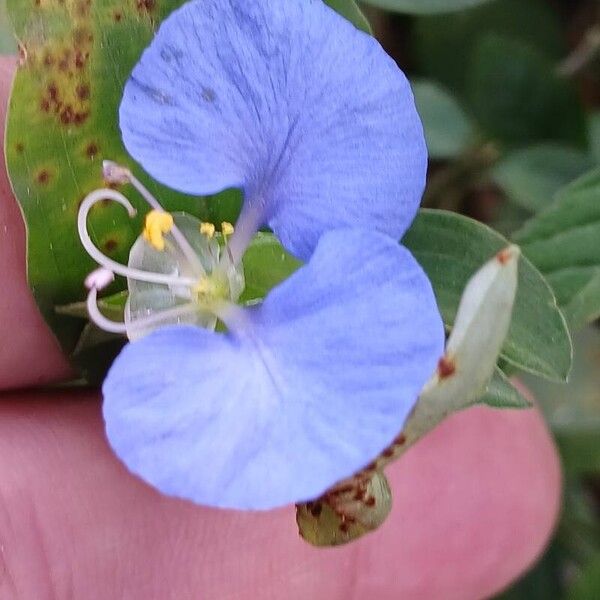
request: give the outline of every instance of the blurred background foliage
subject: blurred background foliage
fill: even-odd
[[[583,188],[564,187],[584,174],[600,167],[600,0],[371,0],[361,5],[378,39],[410,77],[424,122],[431,159],[429,181],[424,200],[425,207],[449,209],[476,218],[510,236],[522,229],[523,223],[550,208],[550,216],[542,225],[547,228],[569,220],[569,196]],[[564,466],[564,506],[561,521],[549,550],[522,580],[498,598],[502,600],[600,600],[600,328],[596,321],[575,335],[575,361],[570,383],[563,385],[526,378],[526,383],[536,393],[557,440]],[[600,286],[600,224],[590,221],[591,228],[566,230],[573,236],[568,249],[577,248],[572,239],[578,238],[586,253],[586,267],[551,278],[564,250],[559,243],[531,249],[530,258],[551,281],[571,324],[580,325],[578,315],[594,313]],[[6,0],[0,0],[0,53],[14,53],[17,48],[6,19]],[[590,203],[600,204],[600,189],[597,172],[583,183]],[[569,303],[574,285],[578,293],[576,304]],[[515,236],[527,242],[527,227]]]
[[[448,0],[425,12],[427,2],[411,4],[410,0],[373,0],[363,6],[379,40],[410,77],[424,123],[431,157],[429,182],[425,197],[425,206],[455,210],[485,222],[510,236],[530,218],[547,210],[560,190],[585,173],[600,166],[600,4],[599,0],[494,0],[451,12],[433,13],[442,5],[462,4]],[[564,466],[564,500],[562,518],[550,547],[536,566],[497,600],[600,600],[600,328],[596,322],[574,335],[575,362],[569,384],[562,385],[525,377],[527,385],[536,393],[556,438]],[[600,248],[600,229],[595,228],[584,242]],[[560,239],[555,246],[541,249],[546,259],[560,250]],[[590,201],[600,206],[600,186],[594,185]],[[570,218],[567,212],[555,217],[564,222]],[[560,299],[560,285],[550,277]],[[530,254],[531,258],[544,273],[544,266]],[[576,326],[574,314],[566,315]]]

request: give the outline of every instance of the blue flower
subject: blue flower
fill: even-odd
[[[104,257],[92,243],[85,226],[90,208],[105,197],[135,213],[129,201],[116,190],[98,190],[83,201],[79,217],[79,232],[86,249],[105,268],[89,279],[88,308],[93,319],[106,330],[126,332],[132,341],[116,359],[103,385],[105,422],[109,442],[128,468],[164,493],[211,506],[244,509],[266,509],[313,498],[365,466],[383,450],[400,431],[443,351],[444,330],[430,283],[412,255],[396,242],[412,221],[422,192],[426,159],[422,131],[406,80],[373,39],[355,29],[318,0],[199,0],[188,3],[166,20],[127,84],[121,109],[121,126],[127,150],[157,179],[184,192],[203,194],[234,186],[244,189],[244,207],[235,228],[223,223],[224,244],[217,243],[213,227],[184,214],[169,215],[128,170],[108,162],[105,175],[113,182],[130,181],[153,207],[126,267]],[[277,287],[257,306],[243,307],[236,304],[244,285],[242,255],[260,226],[269,224],[286,247],[308,263]],[[129,296],[124,325],[109,322],[96,307],[97,291],[115,273],[128,278]],[[217,319],[226,324],[226,334],[213,331]]]

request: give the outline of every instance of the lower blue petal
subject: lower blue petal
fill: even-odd
[[[225,335],[187,326],[165,328],[127,346],[115,362],[104,384],[104,414],[110,443],[129,469],[166,494],[213,506],[243,509],[266,509],[317,497],[333,484],[359,470],[379,454],[401,430],[421,390],[443,353],[444,331],[430,283],[410,253],[386,235],[353,230],[325,233],[310,262],[272,292],[261,306],[243,311],[243,327]]]

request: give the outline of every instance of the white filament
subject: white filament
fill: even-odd
[[[135,216],[136,211],[126,197],[116,190],[106,188],[96,190],[87,195],[81,205],[78,216],[78,231],[82,244],[90,256],[101,266],[121,276],[145,282],[173,286],[193,287],[196,283],[196,279],[161,274],[130,268],[107,257],[94,245],[87,230],[87,217],[92,207],[97,203],[106,199],[112,200],[120,204],[127,210],[130,217]]]
[[[98,327],[110,333],[122,334],[127,335],[128,331],[143,330],[154,325],[160,324],[166,319],[175,319],[193,314],[197,309],[196,305],[190,302],[173,308],[156,313],[146,318],[139,319],[127,325],[125,323],[113,321],[105,317],[98,308],[97,299],[97,288],[92,288],[89,293],[87,299],[87,307],[90,318]]]

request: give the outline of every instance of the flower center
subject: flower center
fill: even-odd
[[[132,183],[152,208],[146,216],[142,233],[131,250],[128,265],[120,264],[106,256],[94,245],[87,231],[87,215],[96,202],[108,199],[117,202],[127,209],[130,216],[137,214],[130,202],[119,192],[113,189],[96,190],[87,196],[82,203],[78,219],[78,229],[82,243],[88,252],[101,266],[85,280],[89,291],[87,306],[91,319],[100,327],[110,332],[123,333],[134,339],[164,325],[184,323],[214,329],[219,315],[238,300],[245,286],[245,282],[241,260],[234,258],[229,237],[236,238],[233,225],[223,221],[218,234],[214,224],[201,222],[186,213],[168,214],[145,187],[125,168],[109,162],[104,164],[104,177],[110,183]],[[125,310],[125,323],[107,320],[97,306],[97,293],[113,280],[115,274],[127,277],[129,294]]]

